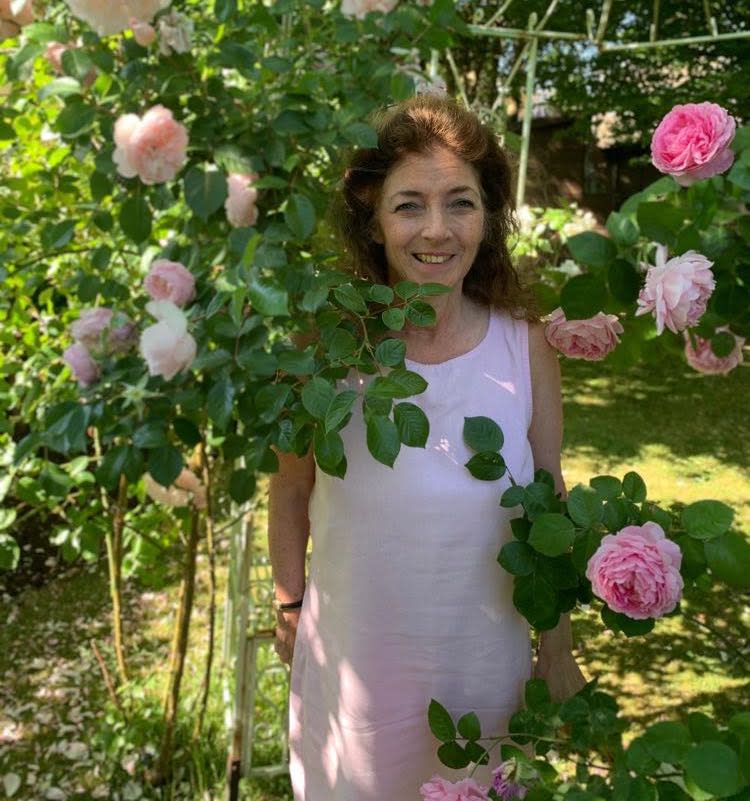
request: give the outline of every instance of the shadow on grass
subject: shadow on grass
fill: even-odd
[[[683,363],[672,360],[653,366],[632,368],[625,373],[620,373],[608,364],[566,360],[562,363],[565,423],[565,453],[585,453],[598,455],[608,462],[631,459],[637,456],[645,444],[663,445],[677,458],[707,455],[741,468],[750,468],[750,420],[743,399],[750,395],[750,369],[738,368],[727,376],[702,376]]]

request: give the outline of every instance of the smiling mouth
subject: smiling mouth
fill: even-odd
[[[415,259],[421,264],[440,265],[445,264],[451,260],[455,254],[452,254],[446,258],[441,258],[438,260],[431,261],[424,260],[418,257],[417,254],[412,254]]]

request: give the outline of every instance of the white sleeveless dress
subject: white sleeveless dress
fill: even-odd
[[[290,696],[290,771],[295,801],[420,801],[419,787],[437,772],[454,781],[467,773],[445,769],[435,755],[439,744],[428,728],[427,710],[431,697],[440,701],[455,717],[473,709],[479,715],[484,736],[504,732],[509,716],[521,706],[524,682],[530,677],[531,653],[528,626],[512,604],[512,578],[495,561],[501,547],[511,536],[509,521],[518,511],[499,507],[500,494],[511,484],[507,477],[491,482],[474,479],[464,466],[472,454],[462,440],[464,417],[485,415],[500,423],[506,439],[501,451],[517,483],[531,482],[535,468],[527,435],[532,413],[527,323],[493,310],[486,336],[471,352],[431,366],[407,360],[406,366],[429,381],[427,392],[409,399],[424,410],[431,424],[426,449],[402,447],[392,470],[374,460],[368,451],[360,403],[342,433],[349,468],[343,481],[317,470],[309,508],[312,543],[310,570],[294,651]],[[357,376],[351,375],[340,388],[359,388]],[[489,769],[482,767],[474,776],[488,782]]]

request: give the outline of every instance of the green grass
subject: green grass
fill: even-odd
[[[192,743],[190,714],[183,712],[178,739],[179,767],[174,782],[162,791],[147,787],[125,771],[134,759],[145,765],[158,742],[160,708],[177,586],[154,592],[129,584],[126,593],[126,635],[133,682],[123,698],[131,716],[126,726],[113,712],[89,640],[96,639],[109,665],[114,664],[108,642],[110,611],[105,563],[75,569],[48,585],[0,602],[0,747],[0,779],[12,770],[24,781],[13,799],[43,799],[49,787],[63,788],[66,799],[111,798],[124,788],[136,799],[220,799],[226,755],[219,671],[215,676],[206,730],[199,743]],[[750,429],[744,399],[750,396],[750,370],[740,368],[728,377],[701,377],[678,363],[633,371],[625,379],[601,364],[565,362],[563,387],[566,421],[563,468],[569,488],[597,474],[638,471],[646,481],[650,498],[667,505],[707,498],[723,499],[737,511],[737,527],[750,531]],[[575,633],[578,658],[590,677],[598,676],[603,687],[617,695],[624,712],[640,726],[693,709],[723,718],[748,702],[747,653],[741,654],[748,630],[748,596],[718,588],[704,593],[688,593],[684,605],[688,618],[662,620],[647,638],[628,639],[603,631],[596,615],[584,611],[576,615]],[[194,703],[200,686],[206,637],[206,564],[202,565],[191,642],[191,660],[185,675],[183,697],[187,711]],[[279,671],[266,677],[261,690],[266,702],[257,712],[271,735],[279,732],[277,709],[287,691]],[[243,798],[252,801],[290,801],[289,779],[243,781]],[[277,746],[263,745],[256,757],[273,762],[279,755]],[[221,553],[219,579],[223,590],[228,554]],[[82,753],[76,742],[86,746],[86,759],[71,759],[64,751]],[[262,508],[257,518],[259,543],[265,525]],[[275,659],[267,650],[264,660]]]

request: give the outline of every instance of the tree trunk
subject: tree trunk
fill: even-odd
[[[123,549],[124,518],[127,501],[127,477],[122,473],[119,480],[118,495],[112,519],[112,526],[106,535],[106,542],[108,558],[110,591],[112,604],[114,647],[119,678],[122,683],[126,683],[128,679],[124,651],[124,643],[122,621],[122,585],[121,576]]]
[[[171,767],[174,744],[174,735],[177,719],[180,689],[187,649],[190,622],[195,586],[196,564],[197,549],[200,529],[199,525],[200,513],[193,507],[191,511],[189,536],[185,556],[178,609],[175,624],[170,663],[170,678],[165,701],[164,720],[164,731],[156,774],[149,777],[153,783],[160,784],[168,780],[171,773]]]
[[[200,705],[194,735],[196,739],[201,735],[209,695],[215,639],[216,585],[213,506],[211,472],[208,456],[205,447],[201,449],[202,480],[206,491],[206,507],[205,522],[206,544],[209,572],[209,605],[208,638],[207,650]]]

